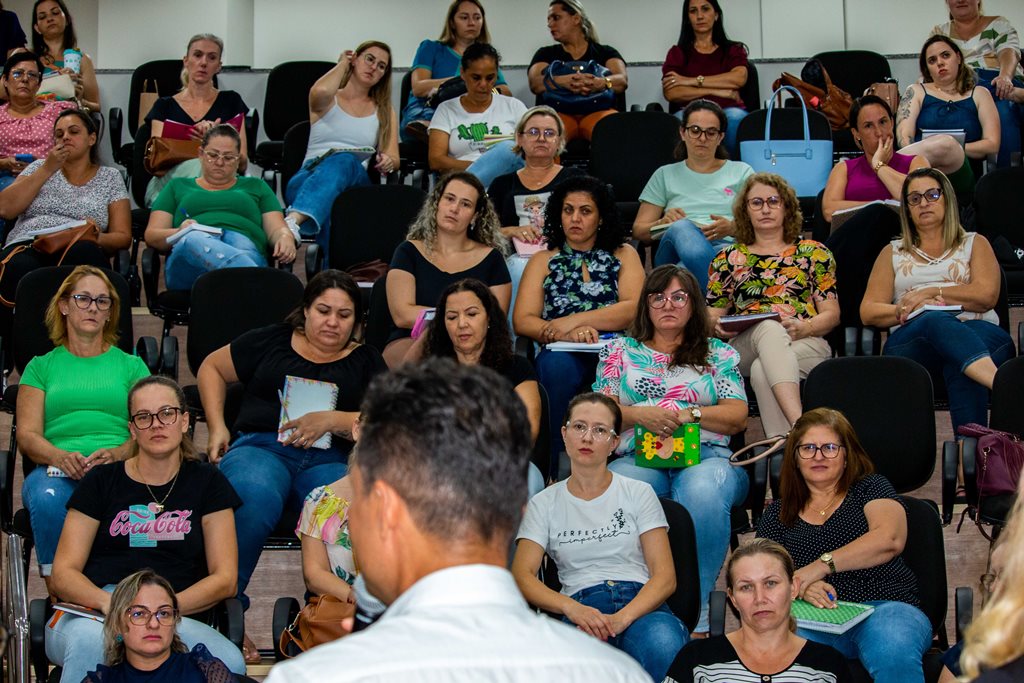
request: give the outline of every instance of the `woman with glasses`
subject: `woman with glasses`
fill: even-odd
[[[625,428],[614,449],[619,457],[610,464],[610,469],[618,474],[650,483],[658,496],[669,497],[686,507],[694,521],[699,559],[701,610],[696,632],[708,631],[707,596],[713,589],[729,544],[731,507],[744,501],[749,484],[744,470],[729,465],[729,437],[746,429],[748,409],[739,368],[740,356],[729,344],[707,336],[710,322],[702,291],[693,275],[677,265],[658,266],[647,276],[627,335],[611,342],[601,352],[594,390],[612,398],[621,409]],[[681,425],[692,423],[700,425],[700,464],[678,469],[653,469],[636,465],[635,426],[640,426],[667,439]]]
[[[670,549],[665,514],[654,492],[647,484],[611,472],[606,465],[623,427],[619,404],[601,393],[583,393],[571,399],[561,431],[571,466],[570,478],[554,484],[530,499],[518,532],[512,572],[523,595],[532,606],[562,616],[564,621],[636,658],[653,680],[661,682],[674,658],[689,639],[686,628],[664,602],[676,589],[677,579]],[[537,576],[546,553],[555,564],[562,591],[549,589]]]
[[[835,262],[830,251],[818,241],[800,239],[802,214],[794,191],[782,177],[766,172],[750,176],[734,201],[737,242],[720,251],[710,266],[707,300],[716,336],[727,340],[740,354],[740,372],[749,377],[757,400],[765,436],[784,436],[802,412],[799,383],[815,366],[833,355],[824,337],[838,324],[840,311],[836,291]],[[737,333],[733,327],[719,322],[724,315],[777,314],[778,318],[762,320]]]
[[[177,595],[178,609],[184,615],[177,627],[178,635],[189,649],[201,642],[235,674],[245,674],[245,664],[238,648],[203,621],[209,610],[225,599],[235,595],[238,562],[234,511],[242,502],[223,474],[214,465],[198,460],[189,435],[189,417],[181,389],[169,378],[154,376],[138,381],[128,394],[129,429],[131,434],[130,458],[122,462],[112,462],[93,468],[81,481],[67,504],[68,512],[54,562],[51,591],[61,601],[82,605],[113,617],[111,590],[125,577],[144,568],[152,568],[166,578]],[[58,610],[46,626],[45,650],[50,661],[63,668],[61,683],[77,683],[104,661],[102,623]]]
[[[661,167],[655,171],[640,196],[641,205],[633,225],[633,237],[645,242],[661,239],[654,258],[655,265],[679,264],[694,274],[703,290],[707,286],[709,264],[721,248],[735,241],[736,227],[733,217],[733,199],[754,170],[746,163],[729,160],[724,143],[725,134],[730,123],[721,106],[709,100],[699,99],[690,103],[682,112],[680,130],[681,140],[675,151],[681,162]]]
[[[36,464],[23,481],[22,498],[29,514],[40,572],[48,586],[57,544],[67,511],[66,503],[84,475],[101,464],[126,460],[131,449],[126,401],[130,388],[150,373],[140,358],[124,353],[117,345],[121,301],[104,272],[92,266],[79,266],[64,280],[47,307],[45,319],[54,350],[30,360],[21,377],[17,403],[17,445],[23,456]]]
[[[819,608],[835,608],[838,600],[870,604],[875,611],[865,620],[839,635],[798,627],[797,636],[833,647],[849,659],[858,659],[876,683],[923,683],[922,658],[932,641],[932,627],[926,615],[919,608],[918,580],[901,557],[908,534],[906,510],[889,481],[877,474],[845,415],[831,408],[816,408],[798,419],[787,439],[782,463],[779,497],[767,507],[759,523],[757,535],[778,542],[791,554],[796,567],[795,580],[800,598]]]
[[[901,192],[901,236],[883,249],[876,259],[859,312],[865,324],[890,328],[883,354],[907,357],[925,366],[933,376],[942,375],[948,390],[954,434],[959,426],[968,423],[987,424],[988,395],[998,366],[1016,354],[1012,338],[1002,327],[994,309],[1001,286],[1001,271],[989,242],[984,236],[964,230],[959,221],[959,211],[949,178],[935,169],[922,169],[909,173]],[[956,306],[950,310],[935,310],[935,307]]]
[[[144,569],[128,576],[119,583],[111,595],[108,616],[103,625],[103,644],[106,662],[87,675],[83,683],[226,683],[235,679],[225,664],[211,654],[204,644],[198,642],[190,651],[176,631],[181,619],[178,599],[170,583],[151,569]]]
[[[164,271],[167,289],[190,290],[196,279],[203,273],[222,268],[268,266],[268,259],[290,264],[295,259],[298,240],[286,224],[280,203],[263,179],[238,175],[238,167],[242,158],[241,137],[231,125],[219,124],[206,132],[198,154],[202,170],[198,178],[174,178],[161,192],[153,206],[145,233],[146,244],[162,252],[170,251]]]

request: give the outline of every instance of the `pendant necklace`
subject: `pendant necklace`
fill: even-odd
[[[136,469],[139,476],[142,480],[153,500],[156,514],[162,514],[165,508],[165,503],[172,492],[180,471],[180,465],[173,478],[169,490],[163,499],[158,501],[156,497],[142,473],[137,460],[136,463]]]

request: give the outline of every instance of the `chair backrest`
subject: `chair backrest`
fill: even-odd
[[[283,139],[283,144],[281,170],[281,186],[286,191],[290,180],[300,169],[307,150],[311,124],[307,121],[300,121],[287,130]]]
[[[770,134],[772,139],[804,139],[802,109],[775,106],[772,111],[771,129]],[[750,113],[740,122],[737,132],[737,143],[749,140],[764,140],[767,115],[767,109],[759,109]],[[832,130],[827,118],[818,111],[807,109],[810,139],[832,140]]]
[[[401,80],[400,87],[400,92],[399,107],[400,111],[405,108],[407,102],[408,102],[411,91],[411,81],[412,69],[405,72]]]
[[[1002,364],[997,371],[994,381],[991,400],[991,409],[990,424],[992,428],[1019,434],[1024,433],[1024,356],[1019,356]]]
[[[748,74],[746,83],[739,89],[740,99],[742,99],[748,112],[754,111],[763,107],[760,97],[760,88],[758,71],[756,65],[752,62],[748,61],[747,68]]]
[[[843,51],[831,51],[819,53],[813,57],[820,60],[828,73],[830,80],[837,86],[855,98],[860,97],[872,83],[880,82],[892,75],[889,63],[883,55],[869,50],[847,50]]]
[[[266,84],[262,118],[264,130],[269,140],[283,140],[286,133],[295,123],[309,120],[309,92],[313,84],[336,64],[325,61],[290,61],[275,66],[268,75]]]
[[[244,332],[281,321],[302,301],[303,285],[293,273],[281,269],[252,267],[248,268],[229,268],[210,271],[197,278],[192,290],[189,325],[186,346],[187,360],[192,373],[196,374],[203,360],[212,352],[231,342]]]
[[[916,362],[896,356],[860,356],[829,359],[815,367],[808,375],[803,390],[803,409],[829,407],[843,412],[852,425],[861,443],[879,473],[889,480],[897,492],[904,493],[919,488],[928,482],[934,470],[936,458],[936,439],[932,384],[927,370]],[[898,416],[898,424],[894,423],[894,416]]]
[[[375,348],[382,353],[387,344],[389,335],[394,325],[387,300],[386,285],[387,277],[381,277],[374,284],[372,288],[366,322],[364,329],[364,339],[365,343]]]
[[[130,136],[134,138],[139,127],[138,120],[140,109],[140,95],[144,89],[148,92],[156,91],[160,97],[172,96],[182,89],[180,77],[183,66],[181,58],[149,61],[139,66],[133,71],[130,83],[127,128]],[[213,84],[216,88],[217,82],[215,75]]]
[[[343,270],[357,263],[378,259],[389,263],[396,248],[405,238],[409,228],[426,199],[426,193],[420,188],[407,185],[370,185],[347,189],[335,200],[332,210],[329,258],[329,267]]]
[[[696,537],[691,516],[683,506],[670,499],[659,498],[669,525],[668,535],[676,574],[677,589],[666,601],[671,610],[686,626],[691,633],[698,622],[701,599],[699,588],[699,578]]]
[[[908,534],[902,556],[903,560],[914,573],[918,582],[920,607],[930,621],[934,633],[943,629],[948,606],[946,563],[941,519],[938,510],[933,502],[907,496],[900,496],[907,509]]]
[[[1000,235],[1004,237],[1013,245],[1024,246],[1024,222],[1020,219],[1024,211],[1024,192],[1020,192],[1024,185],[1024,168],[1019,167],[997,169],[983,175],[979,179],[975,187],[974,198],[975,220],[978,231],[991,238]]]
[[[591,143],[589,169],[591,174],[612,185],[617,202],[637,201],[652,174],[660,167],[675,162],[674,149],[679,142],[680,121],[666,112],[646,111],[633,112],[624,112],[606,117],[595,126]]]

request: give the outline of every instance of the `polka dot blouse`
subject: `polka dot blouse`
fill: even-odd
[[[53,144],[53,125],[58,115],[64,110],[76,108],[74,102],[58,101],[42,102],[43,108],[39,113],[29,118],[21,118],[10,115],[8,103],[0,106],[0,156],[8,157],[17,154],[32,154],[39,160],[48,154]]]

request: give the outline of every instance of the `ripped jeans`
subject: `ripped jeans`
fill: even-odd
[[[176,243],[167,259],[165,269],[165,281],[168,289],[189,290],[200,275],[220,268],[245,267],[263,267],[268,265],[266,257],[248,237],[237,231],[225,229],[222,235],[218,236],[203,232],[193,231],[183,237]]]

